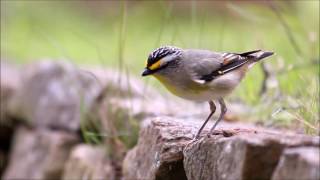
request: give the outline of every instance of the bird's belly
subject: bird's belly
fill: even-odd
[[[196,92],[185,91],[181,93],[177,96],[180,96],[182,98],[187,99],[192,101],[201,102],[212,100],[218,99],[218,98],[226,96],[222,94],[218,94],[210,90],[204,90],[206,91]]]
[[[214,87],[210,87],[205,85],[201,85],[197,83],[193,82],[185,83],[184,85],[180,84],[176,84],[180,81],[177,81],[160,76],[155,76],[171,93],[175,95],[184,99],[190,100],[192,101],[201,102],[218,99],[219,98],[224,97],[230,93],[232,91],[230,91],[226,89],[215,89]]]

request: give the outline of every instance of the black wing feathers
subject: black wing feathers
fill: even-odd
[[[206,82],[212,81],[214,79],[219,76],[232,71],[240,67],[248,62],[253,57],[249,55],[259,52],[260,51],[262,50],[254,50],[256,51],[252,51],[239,54],[233,53],[226,53],[222,54],[223,59],[224,57],[224,62],[222,63],[220,68],[214,71],[209,74],[201,76],[200,79],[200,80],[204,80]]]
[[[200,78],[200,80],[203,80],[207,82],[212,80],[216,78],[218,76],[222,75],[238,68],[239,67],[240,67],[245,64],[248,60],[249,59],[241,59],[243,60],[238,60],[223,66],[217,70],[212,72],[212,73],[205,75]]]
[[[251,51],[238,54],[238,55],[243,56],[248,56],[255,53],[262,51],[260,50],[253,50],[255,51]]]

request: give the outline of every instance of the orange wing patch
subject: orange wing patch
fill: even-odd
[[[225,53],[222,55],[224,59],[223,60],[222,64],[225,65],[226,65],[230,63],[236,59],[239,59],[239,55],[231,53]]]
[[[227,65],[230,61],[230,59],[226,59],[228,58],[224,59],[222,64],[225,65]]]

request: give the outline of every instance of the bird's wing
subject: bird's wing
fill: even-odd
[[[190,62],[186,63],[185,62],[187,70],[191,75],[192,78],[195,82],[203,84],[211,81],[217,77],[224,74],[236,69],[240,67],[246,63],[251,59],[250,54],[255,53],[260,51],[253,51],[240,54],[234,53],[218,53],[209,51],[199,50],[187,50],[184,54],[184,59]]]

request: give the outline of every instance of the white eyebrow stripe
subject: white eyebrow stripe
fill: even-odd
[[[226,58],[230,58],[234,56],[234,54],[228,54],[224,57]]]

